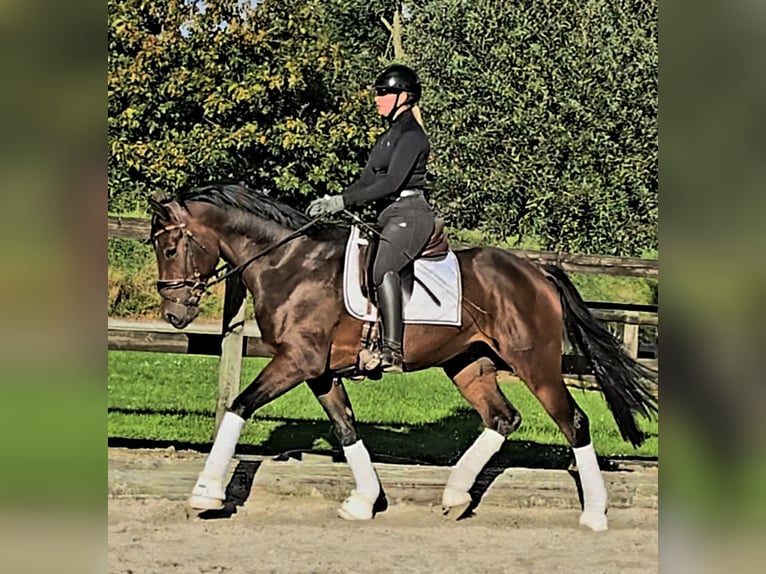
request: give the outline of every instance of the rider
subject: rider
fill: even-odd
[[[417,103],[421,97],[422,87],[417,74],[409,67],[397,64],[387,67],[377,78],[371,88],[375,91],[377,111],[389,122],[388,129],[378,137],[361,176],[340,195],[328,196],[315,200],[309,205],[308,213],[313,217],[340,211],[346,207],[364,204],[386,198],[385,207],[378,215],[378,223],[382,229],[380,242],[373,268],[373,281],[376,289],[381,323],[381,365],[386,372],[402,372],[403,355],[402,348],[403,328],[401,275],[425,246],[434,228],[434,213],[423,195],[426,184],[426,165],[430,151],[430,144],[423,128]]]

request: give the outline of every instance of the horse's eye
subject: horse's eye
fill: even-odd
[[[178,250],[174,247],[172,248],[165,249],[164,253],[166,258],[174,258]]]

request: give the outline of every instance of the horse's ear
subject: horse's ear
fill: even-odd
[[[172,217],[169,211],[166,206],[155,199],[151,197],[148,200],[153,212],[163,221],[171,221]]]

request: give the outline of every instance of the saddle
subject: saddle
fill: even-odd
[[[375,291],[372,287],[372,270],[379,243],[379,235],[380,229],[376,226],[372,226],[377,233],[367,233],[367,244],[360,245],[359,252],[359,281],[363,295],[375,303]],[[436,217],[433,231],[424,249],[417,255],[415,259],[431,259],[436,260],[444,258],[448,254],[449,246],[445,231],[445,220]]]

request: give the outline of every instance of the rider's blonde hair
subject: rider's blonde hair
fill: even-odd
[[[424,132],[426,131],[424,125],[420,108],[417,104],[411,106],[411,109],[413,116],[419,125],[420,125]]]

